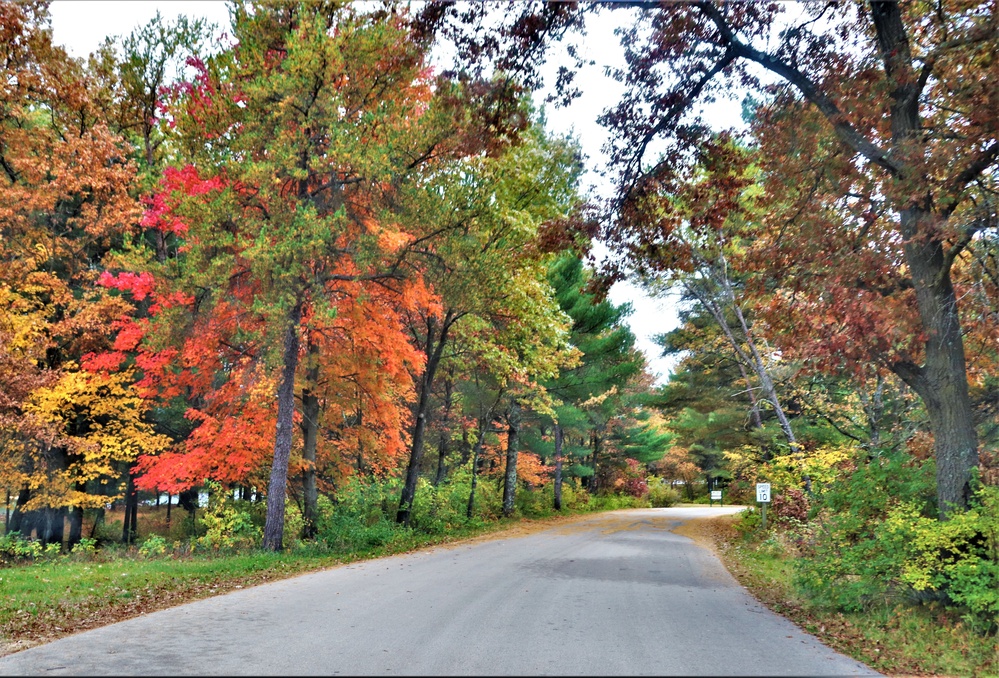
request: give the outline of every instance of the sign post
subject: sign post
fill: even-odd
[[[713,505],[714,501],[718,501],[721,506],[722,504],[722,490],[710,490],[710,505],[714,506]]]
[[[770,493],[771,488],[770,483],[756,483],[756,500],[761,506],[761,510],[762,526],[765,531],[766,528],[766,505],[771,502]]]

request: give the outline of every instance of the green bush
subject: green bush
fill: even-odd
[[[40,542],[22,537],[18,532],[11,532],[0,537],[0,559],[4,564],[16,562],[34,560],[42,556],[43,552],[42,546]]]
[[[554,483],[549,483],[540,488],[528,490],[524,489],[519,489],[515,497],[515,508],[522,516],[535,519],[549,517],[555,514],[554,503]]]
[[[968,511],[951,515],[947,521],[940,521],[922,514],[914,504],[903,502],[892,509],[877,533],[881,547],[902,555],[902,564],[896,578],[916,592],[936,591],[944,594],[951,606],[959,609],[971,627],[982,633],[993,632],[999,628],[999,487],[983,487],[978,490]]]
[[[167,549],[167,543],[165,538],[159,535],[152,535],[144,540],[138,551],[139,555],[145,557],[154,557],[163,555]]]
[[[650,508],[650,503],[646,498],[642,498],[626,495],[609,494],[607,495],[600,495],[593,497],[590,504],[591,510],[602,511],[637,508]]]
[[[354,551],[365,551],[387,544],[404,530],[395,523],[395,514],[400,487],[398,482],[391,480],[371,480],[351,478],[338,490],[336,503],[321,495],[318,500],[317,540],[333,551],[343,553]]]
[[[744,537],[748,537],[756,533],[761,528],[762,522],[762,516],[760,511],[755,507],[750,507],[738,513],[738,518],[734,525],[736,531]]]
[[[648,499],[652,507],[657,508],[671,507],[680,502],[681,496],[666,480],[657,476],[650,476],[648,479]]]
[[[82,537],[77,544],[73,546],[71,553],[75,556],[79,556],[85,559],[92,558],[96,552],[97,540],[93,538]]]
[[[214,481],[210,481],[206,484],[210,493],[208,507],[200,514],[199,521],[204,531],[203,535],[195,538],[196,546],[217,550],[231,550],[236,548],[257,545],[262,538],[262,531],[248,508],[237,504],[246,504],[232,499],[231,494]],[[290,511],[286,508],[286,536]]]
[[[123,525],[121,520],[116,520],[112,521],[102,521],[96,524],[94,528],[93,535],[97,542],[102,545],[115,542],[120,542],[122,537]]]
[[[573,511],[589,511],[591,496],[585,488],[578,487],[573,483],[564,483],[562,490],[562,502],[564,510]]]
[[[922,515],[933,516],[935,491],[933,462],[919,462],[903,452],[892,451],[879,454],[870,459],[861,456],[855,461],[856,469],[826,484],[822,493],[813,498],[810,516],[815,523],[808,539],[799,545],[804,557],[797,560],[795,581],[815,603],[846,611],[860,610],[878,602],[886,602],[905,593],[900,578],[907,556],[904,550],[888,548],[880,527],[903,498]]]

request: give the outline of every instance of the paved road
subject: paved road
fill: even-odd
[[[709,551],[669,531],[687,518],[735,511],[730,506],[617,511],[525,536],[475,542],[334,568],[172,608],[73,636],[0,658],[0,675],[624,675],[754,675],[835,676],[879,674],[825,646],[784,619],[767,611],[743,590]]]

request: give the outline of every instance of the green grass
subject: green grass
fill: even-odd
[[[945,611],[939,603],[919,604],[887,603],[875,604],[862,612],[844,613],[812,605],[794,585],[795,553],[774,536],[762,540],[751,535],[745,539],[731,529],[718,543],[724,560],[729,568],[750,591],[772,610],[788,617],[835,649],[889,675],[928,675],[982,678],[999,675],[999,637],[979,635],[966,626],[953,612]]]

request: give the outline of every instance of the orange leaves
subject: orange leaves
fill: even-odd
[[[517,467],[517,476],[520,481],[536,487],[544,485],[551,480],[551,476],[553,467],[542,462],[540,456],[530,452],[522,451],[518,454]]]

